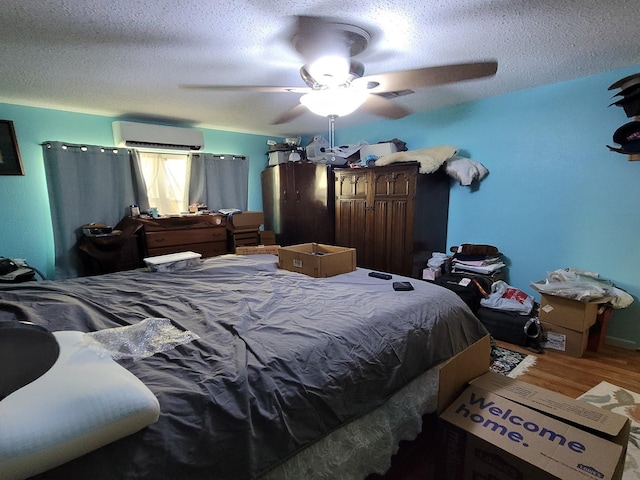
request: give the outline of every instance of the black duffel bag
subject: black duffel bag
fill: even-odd
[[[534,308],[530,315],[524,315],[514,312],[500,310],[484,307],[480,307],[476,313],[477,317],[486,328],[494,339],[520,346],[528,348],[537,353],[542,353],[543,349],[541,344],[545,341],[545,335],[541,324],[537,315],[537,308]]]

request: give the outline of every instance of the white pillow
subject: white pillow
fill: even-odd
[[[445,161],[445,169],[447,174],[459,181],[461,185],[466,186],[470,185],[475,180],[481,180],[489,171],[480,163],[465,157],[455,156]]]
[[[31,383],[15,391],[0,402],[0,479],[22,479],[50,469],[139,430],[157,421],[159,414],[159,403],[151,391],[135,376],[108,356],[102,356],[88,346],[83,332],[53,332],[60,346],[60,355],[55,364],[43,375]]]

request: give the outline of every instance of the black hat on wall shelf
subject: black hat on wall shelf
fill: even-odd
[[[640,73],[636,73],[623,78],[615,82],[607,88],[609,90],[613,90],[617,88],[621,88],[623,90],[634,85],[640,84]]]
[[[627,97],[637,93],[640,92],[640,78],[639,78],[637,83],[635,83],[622,89],[611,98],[613,98],[619,96],[623,97]]]
[[[627,117],[632,118],[630,117],[640,116],[640,84],[634,89],[633,93],[630,93],[617,101],[610,104],[609,106],[615,105],[623,108]],[[628,88],[634,88],[633,86]]]
[[[619,153],[629,155],[635,155],[640,154],[640,121],[634,121],[626,124],[617,129],[613,136],[613,141],[621,146],[619,147],[614,147],[607,145],[610,150]]]

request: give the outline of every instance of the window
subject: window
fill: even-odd
[[[164,215],[181,213],[187,211],[189,202],[188,195],[188,190],[190,166],[190,158],[188,154],[182,153],[160,153],[144,151],[139,151],[140,166],[147,190],[148,198],[150,207],[156,207],[160,213]]]

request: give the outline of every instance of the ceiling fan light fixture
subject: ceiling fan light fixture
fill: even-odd
[[[318,84],[326,86],[336,86],[344,84],[348,79],[350,71],[350,63],[345,57],[338,55],[326,55],[319,58],[309,65],[309,73]]]
[[[329,89],[315,90],[304,95],[300,98],[300,102],[305,106],[313,113],[324,117],[335,116],[339,117],[348,115],[358,109],[367,99],[368,93],[364,90],[352,88],[335,88]]]

